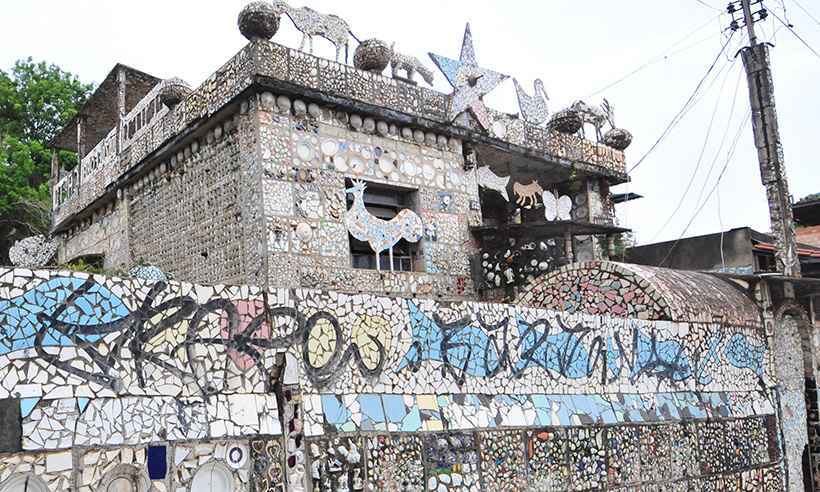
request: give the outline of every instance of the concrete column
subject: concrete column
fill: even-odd
[[[117,74],[117,96],[118,112],[117,135],[116,143],[117,147],[115,153],[119,154],[121,148],[121,144],[123,131],[123,120],[126,113],[126,73],[124,68],[120,67]]]
[[[565,254],[569,262],[571,263],[575,261],[574,259],[573,246],[572,235],[568,231],[564,233],[565,249]]]
[[[808,320],[797,304],[787,301],[776,311],[774,317],[768,316],[766,322],[772,325],[772,352],[779,406],[778,410],[782,428],[783,445],[787,487],[789,491],[804,491],[803,470],[803,454],[808,451],[808,415],[805,402],[806,394],[806,377],[813,375],[813,359],[811,347],[806,347],[803,338],[808,338]]]

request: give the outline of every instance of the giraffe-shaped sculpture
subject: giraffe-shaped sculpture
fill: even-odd
[[[403,209],[393,218],[388,221],[374,216],[366,209],[363,196],[366,186],[363,181],[356,180],[352,187],[344,190],[355,197],[352,205],[345,215],[345,223],[350,234],[358,240],[368,242],[375,253],[377,269],[380,270],[379,254],[386,249],[389,250],[391,272],[394,268],[393,257],[393,247],[399,240],[404,239],[410,242],[418,242],[423,235],[423,225],[420,217],[410,209]]]

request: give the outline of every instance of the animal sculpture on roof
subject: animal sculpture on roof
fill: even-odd
[[[543,82],[539,79],[534,80],[534,91],[532,96],[528,95],[519,82],[514,78],[513,80],[522,117],[526,121],[534,125],[539,125],[545,122],[548,116],[548,111],[547,102],[549,98],[544,88]]]
[[[424,66],[420,60],[416,57],[398,52],[394,50],[395,42],[390,45],[390,60],[391,74],[393,78],[400,77],[399,72],[401,69],[406,73],[406,79],[414,82],[414,76],[416,72],[420,74],[427,84],[432,86],[434,74],[431,70]]]
[[[362,181],[356,180],[345,192],[353,195],[354,199],[352,206],[345,215],[345,223],[349,232],[354,238],[368,243],[376,254],[376,266],[380,270],[379,256],[382,251],[389,250],[391,271],[393,268],[393,246],[402,239],[412,242],[417,242],[422,238],[424,230],[421,218],[410,209],[401,209],[396,216],[389,220],[384,220],[374,216],[366,209],[363,196],[367,185]]]
[[[570,109],[574,110],[582,120],[581,133],[582,137],[585,137],[584,130],[584,125],[588,123],[593,125],[595,129],[597,140],[600,141],[603,139],[602,133],[602,129],[607,120],[607,115],[604,110],[596,106],[590,105],[581,100],[577,100],[570,107]]]
[[[273,0],[272,5],[277,13],[284,13],[290,18],[294,25],[303,35],[299,49],[303,51],[306,41],[309,46],[309,52],[313,54],[313,36],[320,36],[330,41],[334,46],[336,51],[335,58],[336,62],[340,61],[341,48],[344,47],[345,51],[344,63],[348,61],[349,35],[358,41],[357,37],[351,32],[348,23],[342,18],[332,14],[322,14],[308,7],[294,8],[283,0]]]

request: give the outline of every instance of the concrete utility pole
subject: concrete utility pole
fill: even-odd
[[[764,8],[753,14],[751,6],[753,2],[762,4],[762,0],[740,0],[744,23],[747,30],[750,46],[743,49],[741,54],[747,76],[752,113],[752,119],[755,143],[757,149],[762,182],[766,189],[771,227],[776,243],[775,256],[779,270],[786,276],[800,277],[801,273],[794,231],[790,197],[783,159],[783,153],[777,122],[768,47],[766,43],[758,44],[754,29],[754,23],[765,18],[767,14]],[[737,11],[736,1],[729,3],[727,10],[731,15]],[[738,29],[739,25],[733,20],[731,29]]]

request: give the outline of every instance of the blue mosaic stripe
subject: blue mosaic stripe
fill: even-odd
[[[667,423],[711,419],[725,419],[774,414],[774,408],[769,400],[756,393],[727,393],[675,392],[640,395],[635,394],[597,395],[487,395],[465,394],[441,395],[379,394],[340,395],[332,394],[320,394],[322,416],[313,416],[316,421],[339,432],[379,431],[406,432],[531,427],[567,427],[589,425],[611,425],[629,423]]]

